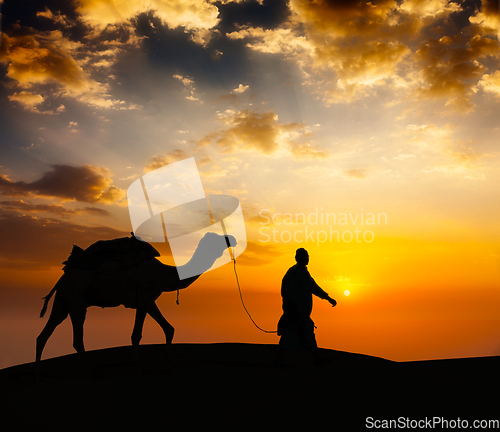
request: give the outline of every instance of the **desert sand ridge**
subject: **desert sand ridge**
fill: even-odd
[[[140,346],[143,375],[137,376],[134,371],[132,346],[128,346],[89,351],[89,360],[98,366],[104,377],[92,378],[76,353],[42,361],[41,382],[33,382],[34,363],[14,366],[0,370],[0,383],[2,390],[2,411],[16,420],[20,431],[32,426],[38,430],[97,430],[111,430],[138,428],[152,431],[160,423],[164,429],[179,421],[212,425],[230,417],[263,430],[304,422],[305,427],[341,424],[350,426],[341,430],[363,430],[367,416],[378,418],[418,418],[440,416],[473,420],[498,418],[500,414],[497,395],[500,382],[500,356],[488,357],[397,362],[367,355],[324,349],[323,353],[330,361],[322,366],[315,366],[313,360],[306,355],[294,357],[295,366],[282,368],[273,367],[273,361],[278,349],[277,345],[235,343],[216,343],[212,344],[172,344],[171,370],[165,371],[163,367],[162,344]],[[241,430],[234,423],[231,430]]]

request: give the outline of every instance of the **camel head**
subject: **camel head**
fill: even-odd
[[[222,256],[223,252],[229,247],[227,246],[234,247],[238,244],[234,236],[230,235],[225,236],[210,232],[207,232],[201,240],[200,239],[199,248],[203,247],[204,250],[209,250],[212,257],[216,259]]]

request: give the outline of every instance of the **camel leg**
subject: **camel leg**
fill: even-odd
[[[56,293],[50,316],[44,328],[36,340],[36,351],[35,374],[35,380],[38,381],[39,377],[39,372],[40,362],[42,355],[43,350],[48,340],[57,326],[63,322],[67,317],[68,313]]]
[[[136,310],[136,314],[134,327],[131,338],[134,354],[134,360],[136,372],[139,374],[141,373],[139,365],[139,353],[138,355],[140,341],[142,338],[142,331],[145,318],[147,313],[145,309],[138,307]]]
[[[84,347],[83,336],[83,327],[86,315],[86,309],[78,309],[78,310],[70,312],[70,318],[72,322],[73,330],[73,346],[79,355],[85,365],[91,373],[95,376],[100,376],[95,369],[88,360],[86,352]]]
[[[163,331],[165,335],[166,341],[166,350],[167,362],[170,358],[170,348],[171,344],[174,334],[174,328],[163,316],[157,306],[154,302],[151,302],[146,309],[147,313],[159,324]]]

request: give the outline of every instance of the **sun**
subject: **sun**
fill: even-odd
[[[350,291],[349,290],[345,290],[344,293],[345,296],[349,296],[350,295]]]

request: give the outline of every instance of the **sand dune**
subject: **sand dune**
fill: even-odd
[[[405,362],[395,362],[365,355],[322,349],[329,362],[322,366],[314,366],[311,358],[305,353],[289,358],[295,366],[286,368],[272,367],[277,345],[224,343],[220,344],[173,344],[170,370],[165,372],[161,345],[141,345],[141,365],[144,373],[138,377],[134,372],[131,346],[89,351],[89,358],[103,374],[102,378],[91,377],[75,354],[42,361],[41,382],[33,383],[33,362],[0,370],[4,424],[15,422],[15,430],[115,430],[145,430],[168,429],[174,424],[188,430],[202,426],[215,425],[234,430],[247,430],[251,427],[266,430],[289,425],[316,426],[329,429],[342,423],[344,430],[360,430],[365,427],[367,416],[376,419],[419,419],[437,417],[467,420],[470,424],[477,419],[497,419],[500,413],[498,407],[498,386],[500,382],[500,357],[494,357]]]

